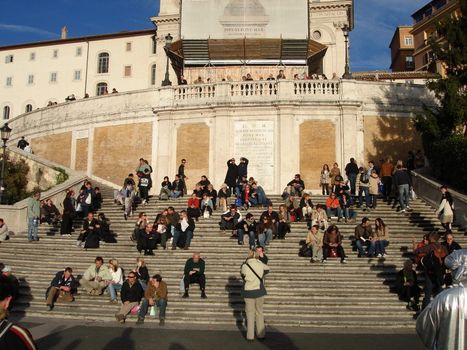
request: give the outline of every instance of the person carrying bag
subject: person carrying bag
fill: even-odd
[[[264,284],[264,275],[269,271],[269,267],[261,262],[258,255],[254,251],[250,251],[247,259],[241,267],[241,275],[244,282],[243,291],[243,296],[245,300],[245,310],[247,321],[247,340],[253,341],[255,337],[255,324],[256,326],[257,339],[265,339],[265,334],[264,317],[263,310],[264,298],[267,293]]]

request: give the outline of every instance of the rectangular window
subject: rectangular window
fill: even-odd
[[[53,58],[58,58],[58,50],[53,50]]]
[[[35,52],[31,52],[30,55],[30,61],[34,61],[36,57],[36,53]]]
[[[413,69],[414,67],[414,60],[412,56],[407,56],[405,59],[405,63],[406,69]]]
[[[76,56],[82,56],[82,47],[77,47],[76,50]]]
[[[132,73],[132,67],[130,66],[125,66],[124,69],[124,76],[127,77],[131,77]]]
[[[153,36],[151,40],[152,48],[152,54],[156,54],[157,52],[157,37],[155,36]]]
[[[126,51],[128,51],[128,52],[132,50],[132,44],[131,42],[127,42],[126,45]]]
[[[34,84],[34,75],[29,75],[28,78],[28,84],[30,85]]]
[[[12,77],[7,77],[6,80],[6,86],[12,86]]]
[[[14,57],[13,55],[9,55],[5,56],[5,62],[6,64],[11,63],[13,63]]]
[[[52,72],[50,75],[50,82],[52,83],[57,82],[57,74],[56,72]]]
[[[413,46],[413,37],[411,36],[405,36],[404,38],[404,42],[405,46]]]
[[[156,85],[156,70],[157,66],[155,64],[151,66],[151,85]]]
[[[74,73],[74,80],[77,81],[81,80],[81,70],[75,70]]]

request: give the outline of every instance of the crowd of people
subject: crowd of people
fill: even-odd
[[[251,73],[247,73],[239,78],[240,81],[261,81],[265,80],[269,81],[276,80],[286,80],[287,78],[283,69],[280,69],[277,75],[269,74],[266,78],[260,75],[256,80]],[[326,75],[322,73],[320,74],[316,73],[310,74],[304,73],[297,73],[293,75],[293,80],[326,80],[328,79]],[[204,79],[199,75],[191,84],[199,84],[210,83],[215,82],[210,78]],[[225,82],[230,82],[237,81],[229,75],[226,77],[219,80]],[[181,76],[179,81],[180,85],[187,85],[188,83],[185,77]],[[336,73],[334,73],[331,79],[339,79]]]
[[[353,157],[342,172],[335,162],[331,169],[327,164],[323,165],[319,180],[322,195],[327,196],[324,204],[314,204],[300,174],[296,174],[283,191],[282,198],[284,202],[278,205],[276,210],[254,178],[248,176],[248,159],[242,157],[237,165],[234,158],[228,160],[225,182],[217,192],[207,177],[202,175],[191,193],[187,193],[186,159],[182,160],[174,180],[164,177],[159,196],[159,200],[175,200],[187,196],[187,208],[177,212],[172,205],[158,213],[152,222],[144,212],[140,212],[131,238],[140,254],[154,255],[154,249],[189,249],[199,218],[209,219],[216,210],[221,210],[219,228],[237,239],[239,245],[248,244],[250,254],[240,270],[244,283],[245,310],[248,321],[247,339],[254,339],[255,322],[258,338],[264,337],[264,323],[262,309],[265,294],[264,277],[269,270],[265,250],[273,239],[283,240],[291,230],[292,222],[302,221],[307,223],[308,231],[299,255],[309,257],[311,263],[326,263],[329,258],[339,258],[344,265],[347,261],[343,237],[336,223],[355,223],[357,218],[357,207],[366,212],[376,208],[380,196],[385,200],[398,197],[401,213],[410,210],[411,181],[409,167],[422,162],[415,156],[405,163],[398,161],[395,167],[389,159],[380,162],[379,167],[371,160],[366,168],[358,165]],[[143,258],[139,257],[134,268],[126,275],[115,258],[110,259],[107,266],[101,257],[97,257],[78,282],[70,266],[56,273],[46,292],[46,305],[49,310],[53,309],[56,301],[73,302],[79,285],[90,295],[108,294],[110,303],[119,305],[118,292],[122,303],[115,317],[118,322],[124,323],[128,314],[138,315],[137,324],[142,324],[148,312],[153,316],[158,308],[160,325],[164,324],[168,298],[167,285],[160,274],[150,275]],[[406,261],[396,277],[395,286],[401,300],[407,301],[407,308],[419,312],[421,292],[417,269],[423,272],[424,281],[422,309],[426,308],[432,298],[457,281],[445,260],[448,256],[461,248],[452,235],[451,228],[454,212],[453,200],[446,186],[442,186],[440,204],[436,211],[446,232],[433,232],[425,236],[421,242],[414,242],[413,258]],[[77,245],[86,248],[99,248],[99,241],[116,242],[108,220],[102,212],[95,216],[103,203],[99,188],[86,181],[76,197],[73,190],[68,191],[63,203],[62,215],[50,199],[41,202],[39,192],[30,199],[28,205],[28,237],[31,241],[38,240],[37,230],[38,224],[61,225],[61,234],[72,235],[74,218],[83,217],[83,225],[77,239]],[[353,236],[349,237],[358,257],[383,258],[388,256],[386,249],[389,244],[389,229],[382,218],[376,218],[373,223],[365,215],[355,227]],[[141,157],[135,176],[131,173],[124,181],[122,190],[115,193],[115,202],[122,206],[125,219],[132,216],[137,204],[147,205],[152,184],[151,176],[152,168],[146,160]],[[201,298],[206,298],[205,262],[197,252],[186,262],[180,286],[184,298],[188,298],[190,284],[198,284],[201,291]],[[249,210],[253,205],[266,208],[258,218]],[[0,238],[7,230],[6,223],[0,218]],[[2,271],[11,275],[11,269],[5,265]]]

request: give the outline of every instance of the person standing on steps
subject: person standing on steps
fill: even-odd
[[[28,203],[28,242],[35,241],[39,241],[38,232],[38,227],[40,223],[41,210],[40,207],[40,202],[41,192],[35,192],[32,197],[29,198]]]
[[[263,308],[264,302],[264,298],[267,294],[264,284],[264,275],[269,271],[269,267],[261,261],[258,253],[254,251],[250,251],[246,260],[241,267],[241,276],[244,282],[242,294],[245,301],[245,310],[247,321],[247,334],[246,339],[252,342],[255,338],[255,327],[256,329],[256,335],[258,339],[264,339],[266,334],[265,330]]]
[[[11,323],[7,320],[8,312],[13,296],[15,289],[12,281],[8,277],[0,275],[0,349],[5,350],[38,350],[37,345],[28,330],[16,324]]]
[[[201,298],[206,299],[207,297],[205,293],[206,278],[204,273],[205,271],[205,261],[200,257],[200,253],[194,253],[192,257],[186,261],[184,272],[184,291],[183,298],[189,298],[189,284],[199,284],[201,292]]]
[[[345,170],[346,175],[350,183],[351,195],[354,196],[356,195],[356,184],[357,176],[359,172],[359,168],[354,158],[350,158],[350,162],[346,165]]]
[[[243,176],[247,178],[248,168],[249,161],[247,158],[243,157],[241,157],[240,160],[240,162],[237,168],[238,168],[238,177],[240,180]]]
[[[233,194],[235,193],[235,188],[237,183],[238,173],[238,167],[236,163],[235,162],[235,158],[233,158],[229,160],[228,159],[227,164],[228,168],[226,176],[224,181],[230,189],[230,193]]]
[[[436,212],[443,227],[447,233],[452,233],[452,225],[454,217],[454,205],[452,196],[448,190],[447,186],[444,185],[440,187],[441,194],[442,194],[439,206]]]
[[[179,176],[180,180],[183,184],[183,195],[186,195],[187,193],[186,180],[188,180],[188,178],[185,173],[186,159],[182,159],[178,169],[178,173],[177,175]]]
[[[71,235],[73,228],[73,219],[75,218],[76,214],[75,206],[74,201],[74,191],[70,189],[67,192],[64,200],[63,201],[63,212],[61,225],[60,232],[61,235]]]
[[[396,170],[393,175],[393,181],[394,185],[398,192],[399,201],[400,207],[400,212],[405,213],[406,211],[411,209],[409,205],[410,195],[411,179],[408,170],[403,168],[401,164],[396,165]]]

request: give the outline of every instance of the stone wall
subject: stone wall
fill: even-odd
[[[80,139],[76,140],[76,155],[75,166],[75,170],[87,172],[88,153],[88,143],[89,143],[87,138],[83,139]]]
[[[373,160],[377,162],[381,159],[385,159],[389,156],[394,160],[400,159],[407,160],[407,152],[411,150],[413,151],[422,148],[421,137],[415,129],[412,118],[402,117],[366,116],[364,122],[365,160]]]
[[[307,189],[314,189],[319,188],[320,173],[323,165],[328,164],[330,168],[336,160],[335,133],[335,125],[329,121],[314,120],[312,121],[305,121],[300,127],[300,149],[296,151],[300,156],[300,173]]]
[[[152,154],[152,123],[139,123],[135,124],[131,124],[96,128],[94,132],[93,161],[93,174],[103,179],[116,184],[121,184],[128,174],[135,171],[138,164],[138,159],[141,158],[147,159],[151,164]]]
[[[61,133],[33,138],[30,143],[34,154],[51,161],[70,168],[71,154],[71,140],[72,136],[71,132],[64,132],[66,133]]]
[[[180,162],[182,158],[187,160],[185,171],[186,176],[188,177],[187,183],[187,187],[189,194],[203,174],[209,178],[209,164],[210,142],[210,129],[205,123],[196,123],[194,124],[186,124],[179,127],[177,131],[177,154],[176,159]],[[173,181],[173,174],[168,174],[169,178]]]

